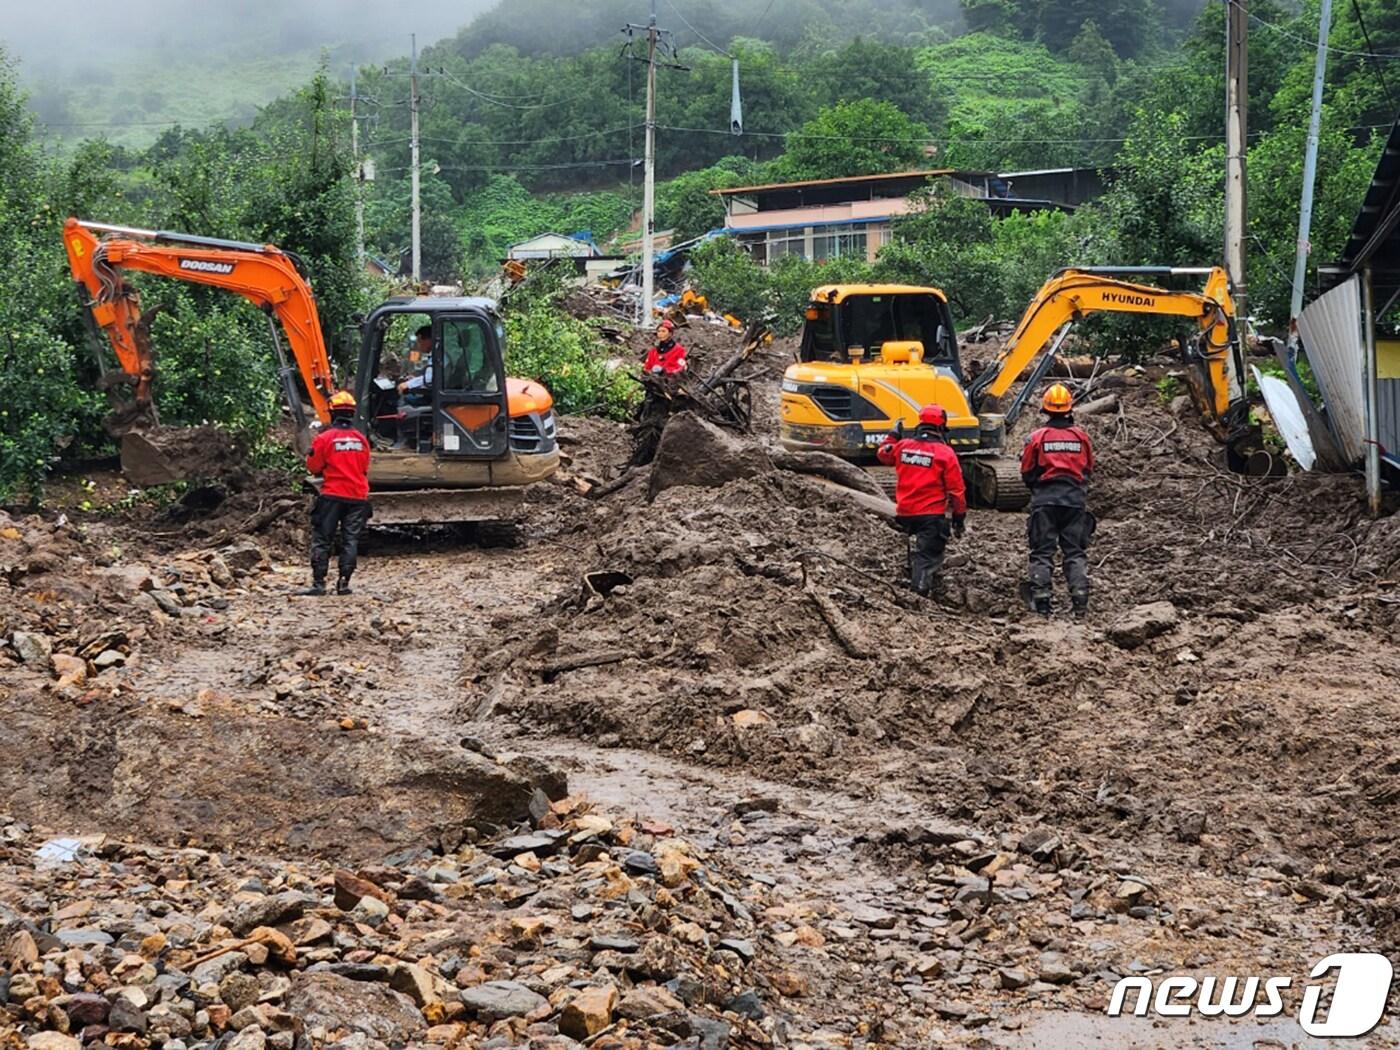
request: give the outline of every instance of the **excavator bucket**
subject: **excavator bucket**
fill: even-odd
[[[213,426],[188,427],[148,427],[129,430],[121,436],[121,463],[123,472],[132,484],[143,487],[193,480],[212,480],[226,477],[242,470],[245,451],[241,443],[227,432]]]

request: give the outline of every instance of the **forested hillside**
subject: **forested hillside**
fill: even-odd
[[[1224,6],[1199,0],[827,0],[660,0],[658,15],[678,47],[658,76],[658,223],[688,237],[712,228],[723,216],[709,189],[769,179],[819,177],[935,165],[997,170],[1066,165],[1097,165],[1110,176],[1110,194],[1075,213],[993,218],[975,202],[930,196],[927,209],[900,224],[874,267],[878,276],[933,282],[949,289],[961,320],[1014,315],[1050,270],[1072,262],[1206,264],[1221,255]],[[31,389],[34,409],[0,415],[0,487],[41,475],[56,456],[101,443],[76,306],[67,285],[58,229],[65,213],[279,243],[310,256],[330,341],[374,294],[355,265],[347,70],[325,67],[314,83],[263,107],[244,127],[173,126],[145,147],[94,141],[57,153],[42,143],[7,59],[0,94],[0,233],[8,262],[0,277],[0,306],[11,347],[33,338],[0,365],[7,389]],[[646,19],[642,0],[505,1],[421,51],[425,275],[469,279],[492,272],[509,242],[546,230],[590,230],[601,242],[629,228],[639,204],[643,68],[622,53],[621,23]],[[1282,323],[1289,291],[1318,3],[1254,0],[1250,7],[1251,308],[1265,326]],[[1400,9],[1388,0],[1339,5],[1333,25],[1313,236],[1314,261],[1334,256],[1357,209],[1382,136],[1397,112],[1390,82],[1400,70]],[[173,421],[218,420],[256,433],[276,409],[261,317],[220,295],[161,286],[173,308],[156,322],[165,355],[164,410]],[[408,244],[408,57],[359,67],[361,142],[377,169],[365,192],[369,250],[395,261]],[[779,327],[795,323],[792,305],[823,274],[796,259],[762,272],[723,238],[697,253],[695,279],[723,305],[742,313],[773,311]],[[731,55],[740,65],[745,133],[729,133]],[[213,374],[246,376],[258,398],[222,394]],[[571,329],[570,346],[592,337]]]

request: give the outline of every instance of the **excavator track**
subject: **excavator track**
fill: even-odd
[[[981,505],[1002,511],[1018,511],[1030,503],[1030,492],[1021,478],[1019,462],[1009,457],[992,458],[972,460],[969,464],[973,491]]]
[[[892,501],[895,497],[897,480],[895,468],[881,465],[871,465],[863,467],[880,486],[885,493]]]

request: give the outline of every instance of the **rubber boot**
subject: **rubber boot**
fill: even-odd
[[[1088,610],[1089,597],[1087,592],[1071,592],[1072,614],[1075,620],[1082,620],[1086,618]]]
[[[323,596],[327,594],[324,578],[315,578],[310,587],[304,590],[295,593],[302,596]]]
[[[1052,605],[1050,596],[1036,596],[1034,599],[1034,611],[1043,617],[1050,618],[1052,611]]]
[[[336,589],[336,594],[342,596],[353,594],[350,584],[350,577],[347,575],[343,575],[338,578]]]

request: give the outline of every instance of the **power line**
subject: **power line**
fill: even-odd
[[[734,58],[730,53],[713,42],[688,21],[683,14],[675,5],[672,0],[665,0],[666,4],[687,28],[715,51],[727,58]]]
[[[1376,58],[1372,57],[1371,61],[1373,69],[1380,83],[1382,89],[1392,110],[1395,108],[1395,103],[1383,71]],[[1355,14],[1368,50],[1372,48],[1368,30],[1361,10],[1356,0],[1352,0],[1352,7]]]
[[[468,85],[458,79],[452,74],[443,69],[438,71],[447,80],[471,95],[478,98],[487,103],[514,110],[525,111],[541,109],[559,105],[574,100],[570,95],[551,102],[526,105],[521,105],[495,98]]]
[[[1300,36],[1281,26],[1266,20],[1250,11],[1246,10],[1248,17],[1260,25],[1294,42],[1305,46],[1310,50],[1316,50],[1316,42]],[[1360,51],[1338,47],[1329,43],[1327,48],[1329,52],[1350,57],[1377,60],[1400,60],[1400,54],[1392,53],[1380,53],[1372,51]]]
[[[519,140],[496,140],[469,138],[465,140],[468,145],[498,145],[528,146],[548,143],[576,141],[629,131],[640,125],[630,124],[606,129],[564,136],[549,136],[541,139]],[[420,142],[433,142],[456,145],[464,140],[432,136],[420,136]],[[379,139],[372,144],[381,147],[396,145],[411,141],[405,137],[388,139]]]

